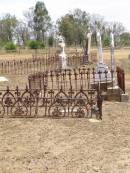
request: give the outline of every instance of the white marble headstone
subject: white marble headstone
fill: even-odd
[[[66,69],[67,67],[67,55],[65,53],[65,43],[64,36],[63,38],[60,34],[58,37],[58,45],[61,49],[61,52],[59,54],[59,67],[57,68]]]
[[[108,67],[104,62],[103,53],[102,44],[101,35],[99,31],[97,31],[97,43],[99,55],[98,65],[97,63],[96,69],[95,82],[100,82],[98,81],[105,82],[106,82],[106,76],[104,72],[107,71],[108,72],[107,75],[107,81],[111,81],[111,73]],[[99,76],[98,72],[100,71],[101,72],[101,76]]]

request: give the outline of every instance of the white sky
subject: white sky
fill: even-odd
[[[117,21],[122,22],[126,29],[130,31],[130,0],[44,0],[44,2],[48,11],[51,16],[52,20],[54,21],[63,15],[76,8],[80,8],[80,9],[90,13],[91,14],[95,13],[104,16],[106,21]],[[28,8],[35,5],[37,1],[38,0],[0,0],[0,16],[1,16],[6,13],[8,13],[15,14],[18,18],[22,18],[23,16],[23,12],[27,10],[28,10]],[[41,1],[43,0],[39,0]]]

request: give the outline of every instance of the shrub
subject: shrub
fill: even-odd
[[[16,50],[16,45],[12,42],[8,42],[7,44],[6,42],[5,49],[8,50]]]
[[[30,49],[38,49],[39,45],[37,41],[30,41],[28,45]]]
[[[109,47],[110,45],[110,38],[109,37],[105,37],[103,41],[103,46],[105,47]]]
[[[44,43],[37,41],[33,40],[29,42],[28,45],[29,48],[32,49],[44,48],[45,47]]]
[[[43,42],[39,42],[39,48],[45,48],[45,46]]]

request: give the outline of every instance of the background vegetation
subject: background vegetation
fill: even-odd
[[[68,46],[83,46],[85,40],[86,34],[90,28],[92,32],[92,46],[96,45],[96,30],[98,29],[101,31],[103,46],[108,47],[110,42],[109,37],[110,31],[113,30],[115,37],[115,45],[118,47],[126,46],[130,46],[130,33],[127,32],[122,23],[116,22],[113,23],[105,21],[104,17],[97,14],[96,15],[88,13],[79,9],[75,9],[69,12],[60,18],[54,23],[52,21],[47,9],[43,1],[37,1],[34,7],[29,7],[28,11],[24,12],[24,20],[18,20],[15,15],[7,14],[0,18],[0,48],[2,49],[4,48],[8,50],[13,50],[17,48],[17,46],[23,48],[27,47],[32,49],[43,48],[46,46],[52,46],[56,45],[56,34],[61,33],[65,38],[65,40]]]

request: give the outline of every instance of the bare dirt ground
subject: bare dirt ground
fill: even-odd
[[[102,122],[96,123],[92,123],[85,119],[0,119],[0,139],[1,143],[0,150],[0,172],[3,173],[48,173],[93,173],[97,172],[102,173],[130,173],[130,128],[129,126],[130,122],[130,118],[129,114],[130,110],[130,103],[116,103],[104,102],[103,107],[103,118]]]
[[[103,120],[100,122],[91,123],[88,119],[49,119],[45,118],[33,119],[17,119],[19,118],[12,119],[4,118],[0,120],[0,173],[97,173],[130,173],[130,104],[130,100],[128,103],[112,102],[103,102]],[[129,72],[127,69],[126,81],[126,85],[127,91],[130,96],[130,77]],[[21,85],[23,80],[19,79],[19,83],[16,79],[15,83],[16,85],[16,81]],[[12,81],[11,77],[7,76],[11,79],[9,80]],[[13,86],[11,82],[9,84]]]

